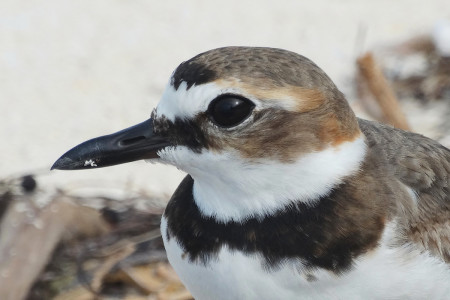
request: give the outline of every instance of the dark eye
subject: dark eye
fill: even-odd
[[[208,112],[213,122],[222,127],[230,127],[235,126],[239,124],[249,117],[255,105],[254,103],[247,99],[239,96],[233,95],[222,95],[215,99],[211,102],[208,108]]]

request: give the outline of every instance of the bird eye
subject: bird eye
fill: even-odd
[[[221,95],[215,99],[211,102],[208,108],[208,112],[213,122],[222,127],[231,127],[235,126],[239,124],[249,117],[255,105],[254,103],[247,99],[239,96],[233,95]]]

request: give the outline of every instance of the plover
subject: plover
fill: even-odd
[[[114,134],[92,139],[73,148],[55,162],[52,169],[81,169],[102,167],[143,159],[173,165],[188,173],[170,200],[162,218],[161,230],[170,263],[196,299],[450,299],[450,150],[426,137],[355,117],[344,96],[326,74],[310,60],[293,52],[273,48],[227,47],[204,52],[181,64],[173,73],[160,102],[147,121]]]

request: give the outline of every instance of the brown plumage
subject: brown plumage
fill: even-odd
[[[294,161],[301,155],[321,150],[330,146],[336,147],[344,142],[351,141],[360,136],[361,132],[365,135],[368,148],[365,164],[359,175],[346,179],[347,183],[351,182],[362,201],[377,201],[387,223],[395,218],[398,224],[398,244],[410,243],[430,252],[450,263],[450,150],[426,137],[373,122],[357,120],[343,95],[325,73],[310,60],[296,53],[274,48],[227,47],[212,50],[198,55],[180,65],[172,76],[172,84],[177,90],[181,82],[187,82],[187,88],[212,81],[220,87],[232,87],[259,100],[273,103],[296,99],[297,105],[292,109],[270,108],[256,112],[252,123],[238,130],[223,132],[219,129],[209,126],[207,115],[199,114],[194,122],[204,134],[204,147],[220,152],[224,149],[235,149],[248,160],[266,158],[288,163]],[[389,192],[385,196],[377,194],[376,184]]]
[[[377,164],[385,166],[385,177],[391,184],[400,188],[404,185],[412,190],[415,194],[410,201],[397,201],[396,206],[396,214],[399,225],[399,242],[407,243],[411,242],[421,249],[428,249],[435,255],[450,263],[450,150],[436,142],[424,136],[401,130],[377,123],[363,120],[359,120],[359,125],[366,137],[370,152],[376,156]]]

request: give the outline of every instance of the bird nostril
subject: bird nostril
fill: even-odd
[[[140,141],[145,139],[145,136],[138,136],[136,137],[135,137],[127,139],[120,141],[120,145],[123,146],[128,146],[132,144],[134,144],[140,142]]]

